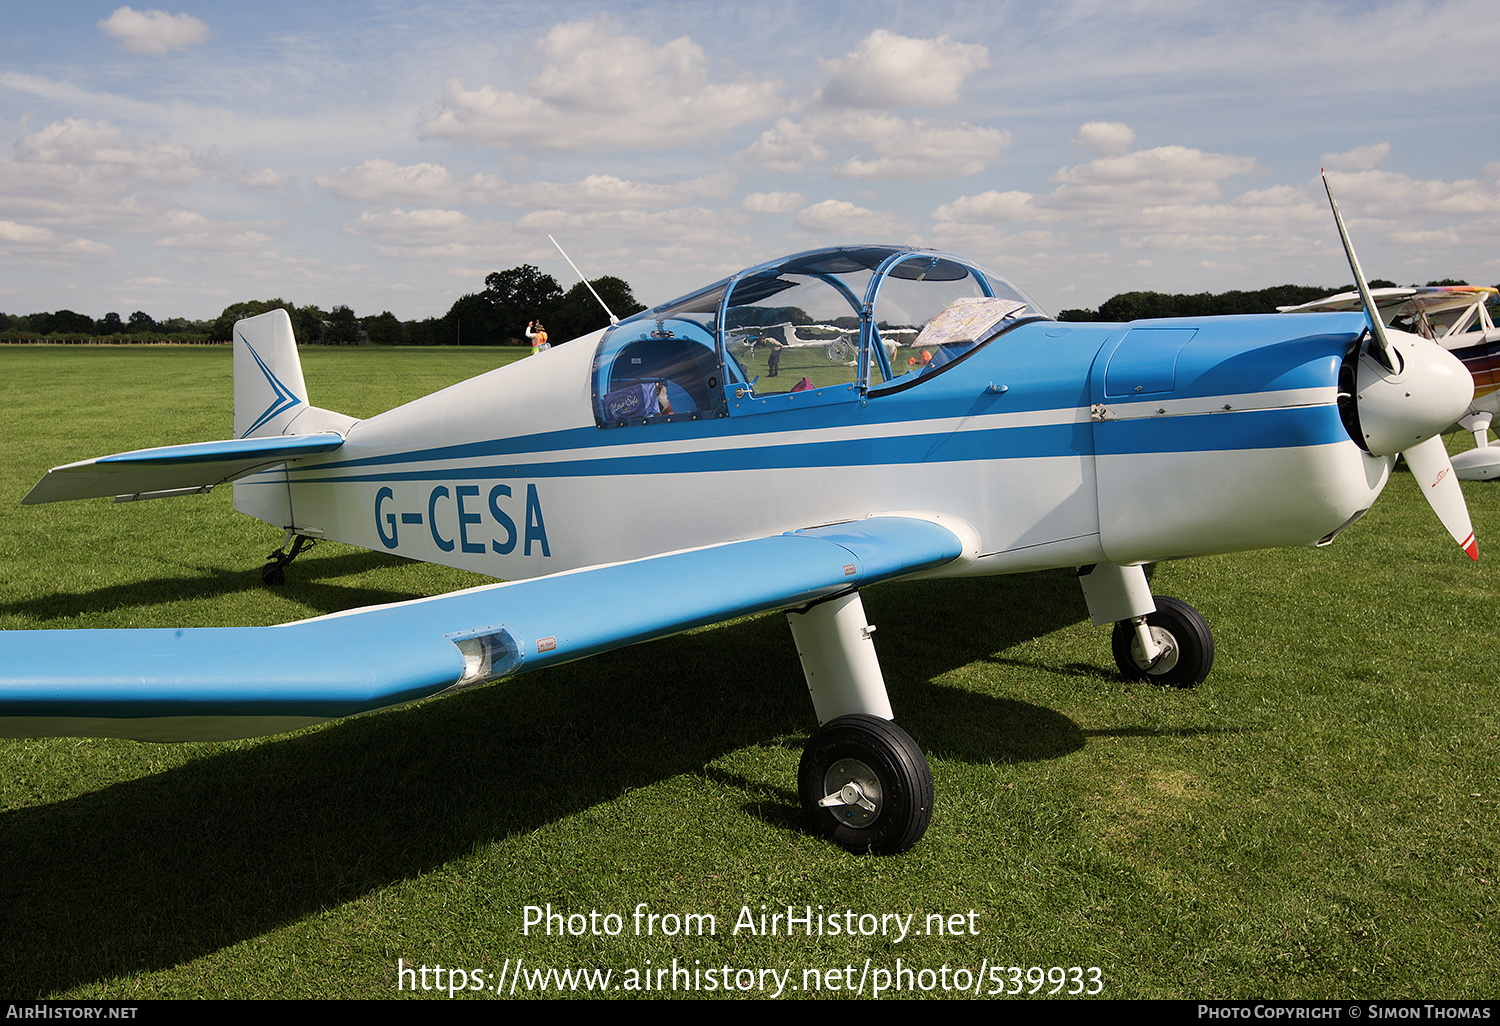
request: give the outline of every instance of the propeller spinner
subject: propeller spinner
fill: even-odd
[[[1440,433],[1465,413],[1473,397],[1473,378],[1461,361],[1435,343],[1419,336],[1387,328],[1380,318],[1324,170],[1323,180],[1370,327],[1371,340],[1360,354],[1356,377],[1357,424],[1365,448],[1374,456],[1403,455],[1429,503],[1449,533],[1471,559],[1477,560],[1477,543],[1462,493]]]

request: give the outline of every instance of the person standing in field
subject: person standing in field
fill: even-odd
[[[525,334],[530,341],[532,355],[550,348],[547,332],[541,322],[537,320],[532,320],[528,324]]]

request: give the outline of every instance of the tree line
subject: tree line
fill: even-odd
[[[1340,287],[1282,285],[1254,291],[1234,290],[1222,293],[1172,294],[1149,291],[1135,291],[1117,294],[1094,309],[1069,309],[1058,312],[1058,320],[1065,321],[1126,322],[1139,319],[1169,317],[1198,317],[1218,315],[1275,313],[1281,306],[1296,306],[1339,293],[1355,291],[1353,283]],[[1466,281],[1444,279],[1426,282],[1427,286],[1468,285]],[[1397,287],[1395,282],[1378,279],[1368,282],[1371,288]]]
[[[70,310],[22,315],[0,314],[0,342],[229,342],[235,321],[279,308],[288,310],[296,339],[303,344],[450,345],[529,345],[524,333],[530,321],[541,320],[554,344],[604,328],[610,319],[582,281],[565,291],[553,277],[528,264],[487,275],[483,291],[460,296],[443,316],[402,322],[389,311],[361,317],[344,304],[325,311],[313,304],[299,306],[279,298],[231,303],[216,319],[203,321],[175,318],[158,322],[141,310],[124,317],[114,311],[97,320]],[[589,282],[615,315],[623,318],[644,309],[625,280],[607,275]]]
[[[553,277],[528,264],[487,275],[483,291],[462,295],[443,316],[403,322],[388,311],[361,317],[344,304],[325,311],[312,304],[299,306],[278,298],[231,303],[216,319],[204,321],[173,317],[159,322],[141,310],[124,317],[114,311],[97,320],[70,310],[22,315],[0,314],[0,342],[46,341],[171,342],[228,342],[235,321],[277,308],[287,309],[297,340],[303,344],[448,345],[526,345],[525,330],[530,321],[541,320],[554,343],[579,337],[606,326],[609,318],[583,281],[564,291]],[[1058,312],[1058,320],[1123,322],[1147,318],[1267,313],[1355,289],[1352,284],[1336,288],[1287,284],[1259,290],[1187,294],[1134,291],[1115,295],[1095,309],[1066,309]],[[615,315],[622,318],[645,309],[624,280],[607,275],[589,282]],[[1465,281],[1445,279],[1426,282],[1428,286],[1467,285]],[[1394,287],[1394,282],[1376,279],[1371,288]]]

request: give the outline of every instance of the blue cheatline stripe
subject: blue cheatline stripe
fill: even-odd
[[[1116,455],[1268,449],[1336,444],[1350,440],[1336,406],[1329,405],[1179,416],[1166,416],[1110,421],[1100,424],[1095,434],[1095,445],[1098,455]]]
[[[459,682],[464,663],[449,635],[504,631],[520,646],[519,673],[748,614],[812,602],[846,590],[944,564],[961,554],[961,543],[948,529],[923,520],[883,517],[548,577],[480,588],[428,600],[372,608],[274,627],[0,632],[0,736],[68,734],[71,722],[90,720],[86,733],[131,738],[131,719],[184,717],[180,739],[224,739],[259,729],[236,718],[273,717],[337,718],[428,697]],[[51,729],[17,719],[61,721]]]
[[[1335,406],[1330,405],[1112,421],[1101,424],[1076,423],[818,442],[812,441],[705,451],[667,452],[561,461],[546,452],[527,453],[517,462],[487,462],[468,467],[430,468],[337,476],[321,465],[293,469],[298,483],[470,480],[509,477],[538,478],[620,476],[863,466],[884,466],[1008,459],[1159,453],[1281,448],[1340,443],[1348,439]]]
[[[701,451],[652,453],[573,460],[552,460],[547,453],[530,453],[533,462],[489,463],[476,466],[395,471],[358,475],[322,475],[323,466],[305,467],[295,483],[486,479],[496,477],[565,477],[624,476],[860,466],[903,465],[1042,456],[1083,456],[1092,454],[1090,426],[1086,424],[1064,424],[942,434],[798,443]]]

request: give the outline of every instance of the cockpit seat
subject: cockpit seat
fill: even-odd
[[[674,413],[679,413],[712,408],[708,381],[713,375],[715,356],[711,349],[691,339],[671,337],[639,339],[626,344],[615,356],[610,368],[609,389],[604,399],[605,418],[609,421],[655,415],[643,412],[616,415],[610,409],[612,400],[618,393],[659,381],[666,382]],[[655,399],[653,391],[648,403],[654,407]]]

